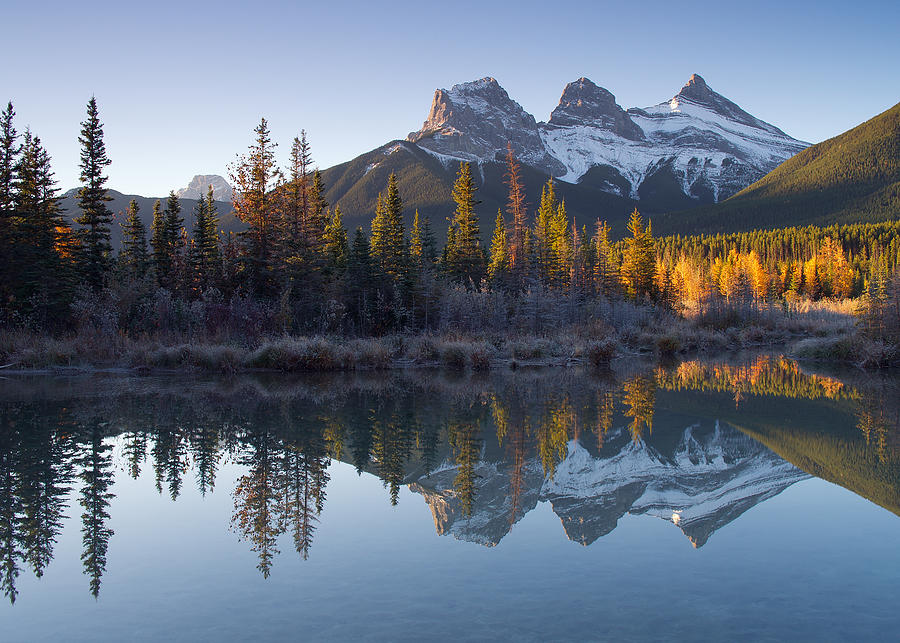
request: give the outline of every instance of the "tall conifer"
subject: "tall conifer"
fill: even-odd
[[[82,214],[74,220],[83,227],[78,231],[81,241],[80,254],[83,277],[94,290],[98,290],[103,286],[109,264],[109,257],[111,249],[109,224],[112,218],[112,214],[105,203],[111,200],[104,186],[108,178],[103,174],[105,169],[111,162],[107,156],[103,136],[103,130],[95,97],[91,97],[87,106],[87,118],[82,124],[79,140],[82,146],[80,161],[81,174],[80,179],[83,184],[78,193],[78,205]]]

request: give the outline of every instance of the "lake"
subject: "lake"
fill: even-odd
[[[611,372],[550,368],[484,374],[408,371],[313,376],[257,375],[212,380],[180,376],[11,376],[0,381],[0,638],[4,641],[76,640],[608,640],[894,640],[900,630],[900,387],[897,376],[818,372],[776,355],[653,366],[633,364]]]

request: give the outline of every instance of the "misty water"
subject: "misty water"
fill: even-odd
[[[896,376],[816,372],[776,356],[619,369],[616,373],[554,369],[483,374],[416,371],[303,377],[264,375],[219,379],[107,375],[7,377],[0,385],[0,637],[5,641],[66,640],[242,640],[254,638],[325,640],[663,640],[889,640],[900,629],[900,390]]]

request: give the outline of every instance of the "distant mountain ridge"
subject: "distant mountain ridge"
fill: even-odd
[[[724,202],[688,211],[676,212],[656,219],[660,230],[676,231],[688,226],[697,232],[723,232],[796,225],[874,222],[900,218],[900,102],[893,107],[844,133],[806,149],[779,166],[767,175]]]

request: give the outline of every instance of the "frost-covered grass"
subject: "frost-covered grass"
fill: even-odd
[[[231,373],[261,369],[287,372],[372,370],[394,368],[440,368],[475,371],[509,367],[583,364],[603,368],[622,355],[653,354],[663,357],[697,353],[713,354],[734,350],[791,346],[797,357],[874,366],[895,362],[898,348],[865,339],[856,329],[852,313],[856,302],[799,302],[786,309],[782,307],[688,311],[681,317],[654,307],[623,302],[599,302],[589,317],[568,323],[533,322],[535,316],[558,314],[552,307],[535,309],[528,318],[516,318],[506,331],[499,331],[495,302],[482,294],[480,299],[457,302],[466,315],[447,314],[445,330],[439,332],[350,339],[339,335],[291,336],[247,333],[225,337],[214,335],[183,335],[175,332],[130,334],[87,325],[55,337],[22,330],[0,330],[0,365],[17,369],[82,368],[127,368]],[[481,324],[496,330],[476,331]],[[528,330],[530,325],[541,327],[537,332]]]

